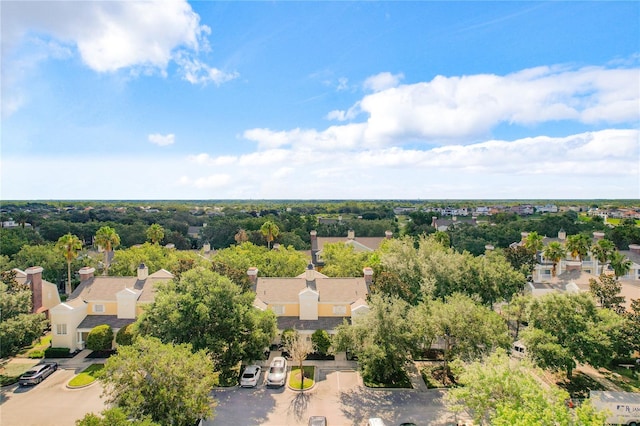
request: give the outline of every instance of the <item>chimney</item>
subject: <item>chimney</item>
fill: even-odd
[[[317,231],[315,230],[311,230],[310,233],[311,246],[312,250],[316,250],[318,249],[317,238]]]
[[[594,239],[596,240],[600,240],[604,238],[605,234],[604,232],[598,231],[594,231],[593,234]]]
[[[347,238],[350,240],[354,240],[355,238],[355,231],[351,229],[347,231],[349,232],[348,233]]]
[[[363,269],[363,273],[367,290],[368,292],[372,284],[373,276],[373,269],[370,267],[366,267],[364,268]]]
[[[640,254],[640,245],[638,244],[631,244],[630,246],[629,244],[629,249],[632,253],[639,254]]]
[[[437,218],[436,216],[432,216],[432,220],[431,224],[433,227],[437,229]]]
[[[42,282],[42,276],[43,268],[38,266],[34,266],[26,269],[25,272],[27,276],[27,281],[29,285],[32,292],[32,313],[36,313],[43,305]]]
[[[137,273],[137,279],[143,281],[141,280],[146,280],[149,274],[148,273],[148,267],[143,263],[141,263],[138,268]]]
[[[486,246],[485,244],[485,249],[487,252],[492,251],[495,249],[494,245],[488,244]]]
[[[528,236],[529,234],[529,232],[521,232],[521,241],[524,242]]]
[[[387,239],[391,239],[393,234],[392,231],[388,230],[386,231],[385,232],[385,238]]]
[[[209,253],[211,250],[210,242],[209,244],[208,242],[203,244],[203,249],[204,253]]]
[[[558,239],[563,240],[567,239],[566,238],[566,232],[565,230],[561,228],[558,233]]]
[[[257,284],[258,270],[258,268],[256,267],[251,267],[247,270],[247,274],[252,287],[254,290]]]
[[[80,277],[80,281],[82,282],[86,280],[90,279],[94,277],[95,268],[89,267],[82,267],[78,272]]]
[[[314,266],[311,262],[307,267],[305,271],[305,278],[307,282],[310,282],[315,280],[315,275]]]

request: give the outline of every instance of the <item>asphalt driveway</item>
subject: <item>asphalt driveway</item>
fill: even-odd
[[[104,409],[104,402],[101,398],[102,387],[98,382],[82,389],[66,389],[66,383],[78,373],[77,369],[59,369],[39,384],[35,386],[22,387],[15,385],[3,388],[0,398],[0,425],[7,426],[74,426],[76,420],[81,419],[87,413],[91,412],[98,413]]]
[[[445,409],[442,399],[443,392],[435,390],[420,392],[412,390],[373,390],[364,388],[357,372],[351,371],[319,370],[317,377],[317,382],[313,390],[302,393],[285,388],[273,389],[267,388],[263,385],[250,389],[235,388],[215,390],[213,395],[218,401],[215,418],[204,423],[208,426],[236,424],[249,426],[256,425],[306,425],[310,415],[326,415],[329,425],[364,425],[369,417],[382,417],[390,426],[410,421],[420,425],[436,426],[456,424],[456,416]]]

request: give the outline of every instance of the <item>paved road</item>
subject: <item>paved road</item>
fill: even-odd
[[[79,372],[75,369],[60,369],[36,386],[22,387],[15,385],[3,389],[0,398],[0,426],[75,426],[75,421],[83,417],[86,413],[93,412],[98,413],[104,409],[104,403],[101,397],[102,388],[98,382],[86,388],[72,390],[67,388],[65,384]]]
[[[320,371],[316,386],[312,391],[301,393],[286,388],[270,389],[262,386],[252,389],[237,388],[214,391],[214,396],[218,401],[215,420],[205,422],[205,426],[213,426],[234,424],[251,426],[256,425],[286,426],[291,425],[306,425],[310,415],[325,415],[330,425],[364,425],[369,417],[381,417],[390,425],[411,421],[419,425],[434,426],[456,424],[456,417],[445,409],[442,400],[443,393],[437,390],[421,392],[407,390],[389,391],[376,391],[364,388],[357,373],[353,371]]]

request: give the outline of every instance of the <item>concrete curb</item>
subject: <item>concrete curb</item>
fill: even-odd
[[[295,392],[308,392],[312,390],[316,387],[317,383],[317,378],[319,370],[320,369],[316,366],[312,366],[314,367],[314,373],[313,384],[311,387],[304,389],[294,388],[290,386],[290,380],[291,369],[289,372],[286,383],[287,383],[287,388]],[[305,367],[308,365],[304,365]]]

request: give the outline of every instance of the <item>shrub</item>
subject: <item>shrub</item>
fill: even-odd
[[[319,354],[326,355],[331,345],[331,340],[329,335],[326,330],[318,329],[312,334],[311,339],[314,347]]]
[[[128,324],[120,329],[116,334],[115,340],[118,345],[130,345],[133,343],[134,335],[132,324]]]
[[[28,353],[28,358],[35,359],[44,358],[45,354],[46,353],[42,350],[34,350]]]
[[[44,352],[44,356],[47,358],[66,358],[70,357],[70,348],[51,347],[47,348]]]
[[[106,351],[111,349],[113,343],[114,335],[113,331],[109,325],[104,324],[95,327],[90,331],[87,337],[86,346],[89,349],[93,351]]]
[[[293,329],[289,328],[284,330],[283,331],[281,335],[281,346],[286,347],[295,336],[298,333]]]

